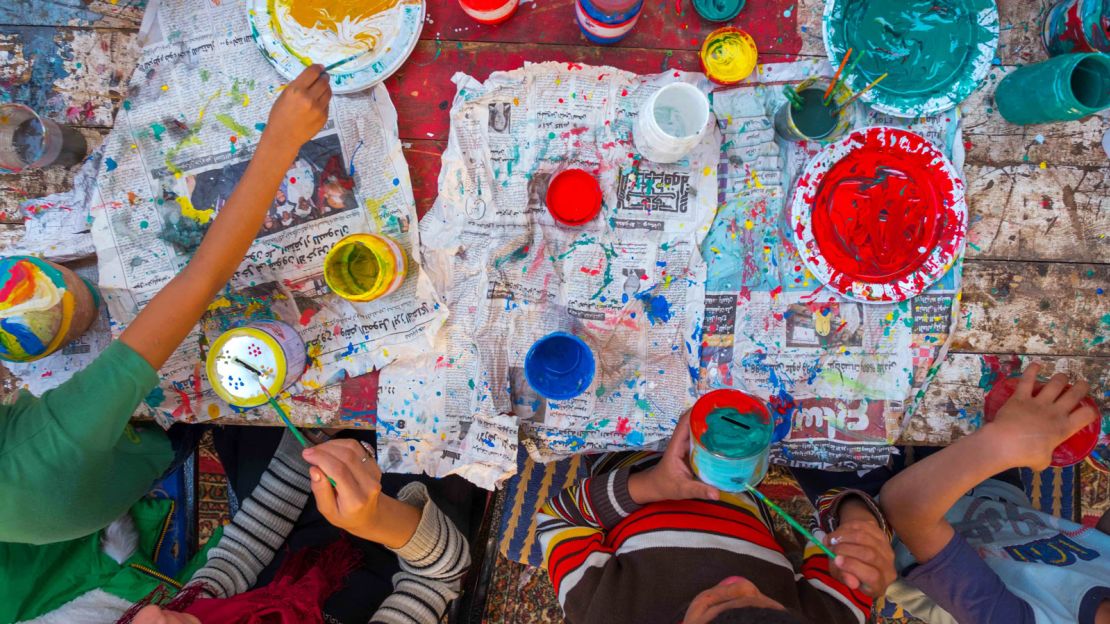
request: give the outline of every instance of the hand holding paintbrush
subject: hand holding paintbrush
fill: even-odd
[[[305,448],[309,448],[312,446],[306,438],[292,422],[284,410],[271,394],[263,382],[263,374],[258,369],[236,357],[234,359],[235,363],[253,375],[263,393],[284,424],[301,445]],[[335,482],[329,477],[329,482],[334,486]]]

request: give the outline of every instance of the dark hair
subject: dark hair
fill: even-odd
[[[787,611],[757,607],[741,607],[743,608],[732,609],[721,613],[713,620],[711,624],[807,624],[802,620]]]

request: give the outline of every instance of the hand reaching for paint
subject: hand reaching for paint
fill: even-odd
[[[357,441],[349,439],[338,439],[303,450],[304,460],[312,465],[310,469],[311,485],[319,511],[332,524],[366,540],[377,542],[391,548],[399,548],[407,543],[416,530],[423,511],[381,493],[381,470],[367,448]],[[328,476],[335,482],[334,488],[328,483]]]
[[[1079,405],[1090,390],[1089,384],[1081,380],[1070,386],[1068,376],[1062,373],[1055,374],[1039,391],[1035,391],[1041,364],[1033,363],[1026,368],[1011,398],[1002,406],[994,420],[983,427],[981,434],[994,437],[997,444],[991,446],[998,449],[1012,466],[1043,470],[1050,465],[1054,449],[1065,440],[1090,423],[1097,415],[1093,408]]]
[[[317,64],[306,68],[294,80],[287,84],[271,109],[264,135],[268,135],[296,150],[320,131],[328,117],[328,108],[332,94],[329,75],[323,71],[323,67]]]
[[[689,422],[690,412],[686,411],[679,420],[671,439],[660,461],[649,469],[630,475],[628,485],[629,493],[633,501],[641,505],[663,500],[680,500],[696,498],[700,499],[719,500],[719,493],[717,489],[697,479],[689,467],[690,431]]]

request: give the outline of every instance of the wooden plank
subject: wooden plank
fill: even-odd
[[[136,64],[139,50],[135,43],[136,33],[115,30],[46,28],[42,27],[0,27],[0,101],[14,101],[27,104],[57,122],[80,127],[111,127],[116,103],[122,100],[124,91]]]
[[[958,351],[982,353],[1016,353],[1064,356],[1110,356],[1110,265],[980,261],[970,260],[964,266],[961,317],[952,348]]]
[[[450,78],[457,72],[463,72],[483,81],[494,71],[520,68],[525,61],[535,62],[552,61],[610,66],[638,73],[656,73],[669,69],[700,71],[697,54],[689,51],[650,50],[629,48],[575,47],[530,44],[456,43],[448,45],[430,41],[421,41],[404,67],[385,82],[400,117],[399,130],[403,140],[423,139],[446,140],[449,124],[448,110],[457,90]]]
[[[35,198],[72,189],[73,178],[82,166],[78,164],[68,168],[54,167],[38,170],[32,170],[19,174],[0,174],[0,223],[22,223],[22,217],[18,208],[19,203],[26,199]],[[108,129],[81,128],[80,131],[85,138],[91,150],[99,146],[108,132]]]
[[[403,145],[404,153],[410,172],[418,217],[423,217],[431,207],[438,193],[438,177],[441,165],[441,157],[446,145],[446,141],[414,140]]]
[[[1099,357],[1034,357],[1000,353],[982,354],[951,353],[927,391],[922,405],[908,424],[901,438],[902,443],[915,444],[945,445],[979,428],[982,423],[983,400],[986,393],[998,379],[1002,379],[1020,371],[1030,362],[1037,361],[1045,365],[1044,374],[1050,375],[1056,372],[1066,372],[1076,378],[1086,379],[1095,389],[1092,394],[1106,418],[1110,418],[1110,359]]]
[[[0,25],[43,26],[94,26],[100,28],[113,28],[138,29],[148,0],[18,0],[0,4]]]
[[[495,27],[477,23],[464,13],[456,0],[427,0],[428,15],[422,38],[449,41],[550,44],[607,48],[640,48],[684,50],[699,50],[706,35],[722,25],[704,20],[695,12],[691,0],[646,0],[639,21],[626,38],[610,46],[597,46],[581,35],[575,16],[575,0],[535,0],[521,5],[516,14],[508,21]],[[766,0],[758,3],[749,3],[729,25],[740,28],[752,35],[760,54],[793,55],[799,51],[802,44],[797,25],[799,11],[795,10],[796,0]]]
[[[996,167],[970,164],[965,167],[970,217],[968,257],[980,259],[1030,260],[1110,263],[1110,170],[1049,165],[1044,169],[1027,165]]]

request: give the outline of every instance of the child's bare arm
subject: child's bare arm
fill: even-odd
[[[189,333],[213,299],[235,272],[258,232],[283,178],[301,146],[319,131],[326,121],[331,94],[328,76],[318,64],[306,69],[286,87],[274,105],[256,151],[247,169],[210,228],[189,264],[155,296],[124,331],[120,339],[156,369],[161,366]]]
[[[1048,467],[1054,447],[1092,421],[1096,414],[1088,407],[1076,409],[1089,390],[1089,384],[1081,380],[1065,391],[1068,381],[1067,375],[1056,374],[1034,397],[1033,393],[1040,364],[1031,364],[1025,371],[1014,395],[1000,410],[996,419],[975,433],[959,440],[951,446],[912,465],[887,482],[880,495],[880,505],[899,537],[919,562],[925,562],[937,555],[952,539],[955,531],[943,516],[962,495],[993,475],[1013,467],[1027,467],[1039,470]]]

